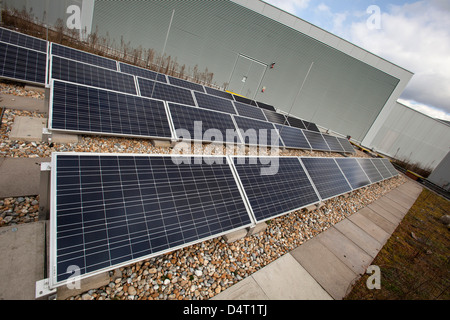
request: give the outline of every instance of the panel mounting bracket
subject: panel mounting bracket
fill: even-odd
[[[49,300],[54,300],[56,299],[56,295],[57,289],[55,288],[51,289],[49,286],[49,280],[50,279],[46,278],[41,280],[36,281],[35,294],[35,298],[38,299],[47,296],[49,296]]]

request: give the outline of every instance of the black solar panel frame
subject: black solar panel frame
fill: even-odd
[[[216,224],[223,224],[221,227],[221,232],[211,233],[211,230],[209,231],[210,235],[201,237],[198,237],[189,242],[183,243],[173,247],[169,246],[158,251],[154,252],[150,254],[140,256],[132,257],[132,259],[126,259],[118,262],[114,264],[104,265],[97,269],[92,270],[88,272],[82,272],[80,269],[79,279],[83,279],[97,274],[118,268],[147,259],[154,257],[182,248],[206,241],[237,230],[241,230],[247,227],[254,225],[254,221],[247,203],[244,200],[244,196],[240,187],[237,181],[234,170],[230,161],[228,157],[218,156],[207,156],[208,159],[223,158],[225,162],[221,167],[222,172],[227,174],[226,178],[230,184],[228,190],[225,195],[221,192],[219,195],[223,197],[223,201],[219,204],[225,206],[225,208],[232,208],[235,210],[242,210],[238,217],[226,217],[230,220],[229,223],[223,220],[217,220]],[[71,275],[72,270],[65,272],[65,265],[60,265],[63,269],[61,273],[57,272],[58,259],[56,258],[63,255],[63,253],[74,256],[72,257],[76,259],[75,253],[71,253],[70,248],[65,251],[60,251],[58,256],[57,237],[57,232],[68,232],[71,230],[62,229],[65,225],[70,227],[69,220],[66,219],[65,224],[59,223],[57,220],[57,208],[58,204],[57,189],[57,183],[58,169],[64,174],[63,166],[58,168],[57,162],[61,157],[72,157],[73,160],[70,160],[70,158],[65,158],[69,161],[76,161],[74,160],[77,156],[81,157],[85,157],[83,161],[87,164],[92,158],[94,162],[96,157],[100,157],[99,158],[100,167],[104,162],[105,164],[109,161],[115,161],[114,157],[119,161],[129,161],[132,159],[159,158],[168,159],[172,159],[169,161],[174,161],[176,158],[178,162],[191,157],[196,158],[202,158],[206,161],[202,156],[188,155],[190,156],[176,155],[156,155],[134,154],[109,154],[87,153],[53,153],[51,167],[52,165],[51,178],[51,196],[52,202],[50,216],[51,214],[50,225],[50,272],[49,283],[51,288],[61,286],[67,283],[67,280]],[[81,197],[89,197],[94,204],[95,201],[99,202],[103,202],[96,194],[102,193],[101,199],[106,199],[106,192],[112,194],[107,197],[114,197],[114,193],[121,192],[123,193],[117,197],[119,198],[112,198],[115,202],[119,201],[119,209],[123,207],[123,211],[129,208],[129,206],[126,206],[124,202],[120,205],[120,200],[116,200],[124,197],[124,201],[125,201],[127,197],[141,197],[141,201],[144,199],[141,193],[144,189],[143,190],[140,183],[139,186],[139,194],[137,194],[130,189],[134,186],[128,183],[130,182],[123,183],[125,182],[121,179],[121,186],[118,190],[122,191],[114,191],[115,184],[114,180],[108,181],[104,181],[104,178],[103,178],[101,182],[102,188],[94,187],[99,184],[97,179],[95,182],[95,178],[91,178],[85,174],[81,174],[81,170],[80,168],[79,177],[75,176],[74,178],[66,180],[66,183],[70,181],[71,185],[67,185],[66,186],[69,190],[67,197],[71,197],[73,200],[73,194],[70,194],[70,190],[72,184],[74,186],[83,182],[79,181],[85,177],[86,181],[88,178],[92,180],[91,184],[95,190],[89,193],[84,193],[84,196],[82,194],[82,190],[77,190],[80,194],[80,204],[84,199]],[[199,200],[209,196],[204,194],[211,192],[211,188],[207,187],[211,182],[216,188],[220,188],[219,180],[209,179],[203,179],[200,183],[202,184],[195,187],[199,190],[205,190],[201,193],[196,191],[198,196]],[[82,221],[83,225],[87,226],[83,230],[83,238],[88,234],[87,228],[89,228],[98,235],[103,231],[99,227],[95,225],[95,222],[88,225],[86,225],[89,221],[85,222]],[[137,180],[141,179],[139,177],[143,174],[149,174],[144,172],[139,171],[137,162],[134,159],[135,163],[134,168],[136,169],[134,173],[119,172],[118,174],[121,176],[132,175],[134,174],[138,176]],[[95,176],[98,170],[95,166],[87,165],[85,166],[83,167],[85,172]],[[111,219],[112,220],[108,223],[108,228],[110,228],[105,231],[107,234],[109,229],[110,232],[113,228],[112,224],[118,224],[118,228],[120,225],[116,222],[112,221],[118,219],[114,215],[109,218],[103,215],[104,219]],[[86,257],[87,253],[87,250],[90,250],[90,255],[100,255],[101,253],[98,248],[93,247],[92,249],[83,250],[84,252],[82,256]],[[66,210],[70,210],[76,214],[77,207],[71,206],[66,206]],[[132,253],[131,245],[132,247],[133,243],[130,238],[124,238],[123,242],[124,241],[129,243],[131,253]],[[192,197],[187,197],[185,201],[189,201],[185,203],[187,203],[190,209],[191,207],[190,203],[196,200],[191,198]],[[94,210],[98,207],[97,211],[101,212],[108,208],[104,206],[98,206],[92,209]],[[164,226],[166,237],[170,236],[174,236],[174,234],[169,232],[169,230]],[[218,218],[223,215],[223,212],[228,212],[224,210],[215,211]],[[179,225],[181,226],[180,215],[180,211],[176,210],[176,216],[178,220]],[[182,195],[182,189],[185,187],[181,187],[179,183],[178,185],[173,184],[173,186],[181,190],[179,194]],[[184,171],[179,171],[179,173],[173,172],[175,176],[182,177]],[[113,252],[114,248],[109,247],[109,243],[107,239],[108,247],[108,251],[110,255]],[[117,211],[116,205],[110,205],[109,210]],[[137,227],[132,227],[137,230],[133,232],[128,231],[130,234],[135,235],[140,231],[135,228]],[[199,203],[203,204],[203,202],[196,203],[191,205],[196,208],[200,208]],[[184,230],[184,231],[180,228],[178,232],[183,233],[183,238],[186,231],[186,235],[189,230]],[[131,227],[130,221],[126,220],[125,224],[127,228]],[[234,204],[230,203],[233,201],[236,201],[241,209],[237,208]],[[108,177],[103,174],[109,173],[101,171],[100,174],[102,177]],[[231,197],[231,201],[225,203],[226,197]],[[234,225],[231,223],[237,223],[237,219],[240,219],[240,225]],[[200,231],[203,227],[196,225],[195,228]],[[151,175],[155,175],[158,173],[152,170],[150,173]],[[146,216],[144,214],[144,220],[147,225],[148,222]],[[109,258],[110,259],[104,258],[104,260],[120,260],[118,259],[111,259],[111,255]],[[122,233],[114,236],[117,237],[123,237]],[[219,201],[214,199],[211,197],[208,201]],[[83,239],[83,244],[80,246],[85,247],[86,243]],[[178,207],[183,204],[176,204],[175,202],[172,203]],[[194,162],[191,165],[197,164],[195,159],[190,163]],[[106,236],[109,240],[112,236],[111,234]],[[95,242],[96,239],[91,236],[89,237]],[[58,274],[66,274],[62,276],[58,278]],[[101,235],[97,242],[102,240]],[[143,207],[144,209],[145,203],[141,202]],[[207,209],[202,206],[202,210],[207,210]],[[124,211],[124,214],[128,216],[129,214]],[[147,188],[153,188],[149,184]],[[242,206],[245,208],[245,215],[244,212]],[[161,221],[165,217],[161,216]],[[220,177],[221,173],[216,174]],[[64,187],[61,184],[59,188]],[[190,190],[191,193],[196,190]],[[138,242],[133,244],[137,246]],[[155,177],[152,179],[157,180],[157,178]],[[81,215],[85,216],[86,212]],[[85,182],[85,186],[89,183]],[[201,187],[205,184],[205,188]],[[108,190],[107,186],[111,186]],[[189,191],[187,187],[185,191]],[[65,172],[70,173],[70,170]],[[59,196],[64,197],[64,194]],[[159,196],[159,201],[162,201]],[[167,243],[170,244],[168,240],[167,238]],[[131,182],[133,180],[127,179]],[[58,231],[58,224],[60,229]],[[128,196],[124,193],[127,192]],[[99,215],[100,219],[103,218]],[[62,200],[64,198],[58,198]],[[205,199],[200,201],[206,201]],[[75,221],[74,223],[80,223]],[[151,241],[150,237],[148,241]],[[117,171],[113,172],[116,174]],[[212,166],[208,164],[207,166]],[[191,176],[195,178],[192,174]],[[61,215],[59,217],[61,220]],[[104,225],[106,226],[106,221]],[[135,225],[138,227],[140,225]],[[230,229],[225,229],[228,227]],[[66,263],[67,265],[70,261]],[[177,177],[174,177],[175,180]],[[106,245],[103,245],[104,248]],[[170,176],[167,177],[170,178]],[[239,196],[236,195],[239,194]],[[176,243],[176,241],[173,242]]]

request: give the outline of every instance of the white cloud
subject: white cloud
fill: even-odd
[[[389,12],[381,12],[381,29],[369,30],[365,21],[351,24],[348,40],[390,61],[415,73],[412,79],[402,95],[403,100],[418,101],[423,105],[433,106],[450,113],[450,9],[448,3],[441,0],[433,0],[429,1],[421,1],[400,6],[391,6]]]
[[[434,118],[439,119],[450,121],[450,114],[446,113],[443,111],[417,102],[412,100],[400,99],[397,101],[415,110]]]
[[[290,13],[298,16],[299,15],[299,11],[306,9],[308,7],[310,0],[264,0],[264,2],[266,2],[281,9]]]

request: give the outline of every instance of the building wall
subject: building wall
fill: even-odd
[[[345,135],[351,135],[356,141],[371,140],[411,77],[411,73],[303,20],[258,0],[226,0],[204,1],[188,0],[140,1],[136,0],[124,1],[98,0],[55,0],[6,0],[9,4],[33,9],[37,16],[41,15],[44,7],[49,9],[49,22],[61,16],[65,22],[71,14],[64,12],[64,7],[75,3],[82,7],[84,24],[89,24],[101,35],[109,37],[118,46],[120,42],[129,43],[131,47],[153,48],[158,54],[162,52],[172,12],[175,12],[167,43],[166,54],[192,71],[194,67],[214,73],[214,80],[217,85],[254,99],[270,104],[281,110],[316,123],[320,126]],[[274,62],[275,66],[272,70],[268,66]],[[241,81],[247,75],[246,83]]]
[[[445,189],[450,192],[450,152],[448,152],[446,156],[444,158],[433,171],[427,179]]]
[[[373,144],[368,146],[380,152],[400,160],[407,160],[412,163],[416,163],[425,168],[434,169],[448,153],[450,145],[450,126],[425,115],[410,108],[400,103],[396,103],[389,116],[375,136]]]

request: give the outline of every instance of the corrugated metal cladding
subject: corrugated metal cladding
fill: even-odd
[[[289,112],[293,103],[292,114],[343,134],[350,135],[357,140],[362,140],[400,80],[365,63],[271,19],[230,1],[170,1],[117,1],[95,0],[92,30],[98,29],[99,34],[108,35],[118,45],[122,39],[133,47],[153,48],[157,53],[161,53],[173,8],[175,13],[165,52],[180,64],[193,69],[197,64],[200,71],[207,69],[214,74],[214,82],[221,87],[231,81],[229,88],[240,94],[272,105],[284,111]],[[313,66],[298,99],[294,101],[313,61]],[[273,69],[265,67],[273,62],[277,63]],[[263,63],[257,63],[238,54],[243,55]],[[262,87],[266,87],[265,93],[261,92]],[[258,85],[264,74],[263,81]]]
[[[450,126],[416,111],[400,103],[396,103],[388,118],[378,132],[373,142],[373,148],[376,150],[400,160],[407,160],[411,163],[418,163],[424,168],[434,169],[448,153],[450,145]]]

